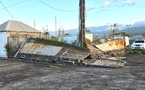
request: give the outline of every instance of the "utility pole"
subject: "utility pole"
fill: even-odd
[[[56,36],[55,34],[56,38],[58,36],[57,33],[57,19],[55,15],[55,32]]]
[[[86,45],[85,40],[85,30],[86,32],[85,28],[86,30],[85,25],[85,0],[80,0],[79,3],[79,43],[80,47],[85,47],[85,43]]]

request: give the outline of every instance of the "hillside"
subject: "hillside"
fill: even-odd
[[[118,33],[123,32],[128,33],[126,34],[134,35],[141,34],[145,33],[145,20],[143,21],[136,22],[132,24],[127,24],[130,26],[128,26],[125,24],[118,24],[118,29],[119,29]],[[94,34],[94,35],[109,34],[109,29],[110,25],[101,25],[103,26],[99,26],[85,27],[91,32],[85,32],[87,33]],[[65,34],[76,35],[79,33],[79,29],[77,28],[75,29],[64,30],[64,32]],[[56,35],[56,32],[52,31],[50,33],[51,37],[52,36]]]
[[[131,35],[144,34],[145,32],[145,26],[136,26],[138,27],[133,27],[121,30],[118,32],[124,32]]]

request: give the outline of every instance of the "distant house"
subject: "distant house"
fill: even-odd
[[[85,34],[85,37],[88,39],[92,42],[93,40],[93,34]]]
[[[27,37],[29,37],[34,38],[39,37],[41,36],[41,32],[37,30],[36,29],[29,26],[19,21],[9,20],[0,25],[0,57],[6,57],[6,52],[4,46],[8,43],[12,45],[13,46],[19,47]]]

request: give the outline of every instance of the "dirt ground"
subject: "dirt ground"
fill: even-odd
[[[40,63],[33,62],[13,60],[7,60],[1,59],[0,62],[0,90],[145,90],[145,55],[139,55],[130,54],[126,55],[126,60],[127,62],[125,67],[123,68],[107,68],[95,67],[75,66],[69,66],[71,65],[57,67],[55,66],[50,66],[50,65],[39,62]]]

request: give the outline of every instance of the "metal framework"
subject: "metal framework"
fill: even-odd
[[[80,9],[79,14],[79,44],[81,47],[85,47],[85,30],[86,32],[85,28],[86,30],[85,25],[85,0],[80,0],[79,5],[79,11]]]

